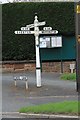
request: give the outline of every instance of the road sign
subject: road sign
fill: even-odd
[[[44,22],[39,22],[38,21],[37,26],[42,26],[46,24],[45,20]]]
[[[43,30],[48,30],[48,31],[52,30],[52,27],[44,27]]]
[[[25,26],[28,28],[34,28],[34,24],[30,24]]]
[[[76,8],[76,13],[80,13],[80,5],[78,4]]]
[[[40,31],[40,34],[57,34],[59,32],[56,30],[53,30],[49,31]]]
[[[34,34],[34,31],[15,31],[15,34]]]
[[[36,24],[36,28],[38,26],[42,26],[46,24],[45,20],[44,22],[37,22]],[[25,26],[28,28],[34,28],[35,24],[30,24]]]
[[[26,30],[30,30],[30,28],[28,27],[20,27],[22,28],[20,29],[25,31]]]

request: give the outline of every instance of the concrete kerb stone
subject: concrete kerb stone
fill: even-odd
[[[74,116],[64,115],[56,114],[58,115],[54,114],[56,115],[50,114],[29,114],[25,113],[21,113],[19,114],[24,115],[29,118],[78,118],[78,116]]]
[[[80,117],[76,115],[76,116],[67,115],[59,114],[38,114],[26,113],[12,112],[4,112],[2,113],[3,117],[5,115],[9,116],[7,115],[12,115],[17,116],[15,115],[22,116],[24,117],[22,118],[78,118]]]
[[[22,115],[26,116],[26,118],[49,118],[49,115],[47,114],[31,114],[23,113],[19,113]]]

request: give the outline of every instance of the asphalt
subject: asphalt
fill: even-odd
[[[68,81],[66,81],[60,80],[60,74],[58,73],[42,73],[42,87],[38,88],[37,89],[36,84],[35,73],[33,72],[25,72],[20,73],[20,72],[18,73],[3,73],[2,76],[2,112],[18,112],[18,111],[21,107],[28,106],[32,106],[46,103],[53,102],[60,102],[68,100],[68,101],[73,100],[78,100],[78,95],[76,91],[76,82]],[[16,76],[20,76],[22,75],[26,75],[28,78],[28,82],[29,88],[27,91],[25,88],[25,81],[19,81],[18,80],[17,85],[15,88],[13,77]]]

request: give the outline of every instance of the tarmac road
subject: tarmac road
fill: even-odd
[[[38,88],[36,86],[35,73],[33,72],[29,72],[25,73],[3,73],[2,78],[2,111],[5,112],[17,112],[21,107],[25,106],[29,106],[41,104],[51,102],[57,102],[67,100],[78,100],[78,96],[76,90],[76,84],[75,82],[67,81],[60,80],[60,74],[56,73],[58,74],[52,73],[42,73],[42,87]],[[13,77],[15,76],[19,76],[22,75],[26,75],[28,78],[29,89],[27,91],[25,88],[25,81],[20,81],[22,82],[18,81],[17,83],[17,87],[14,86],[14,84]]]

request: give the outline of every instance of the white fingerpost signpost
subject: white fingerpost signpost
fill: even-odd
[[[35,38],[36,52],[36,81],[37,87],[41,87],[41,73],[40,60],[40,56],[39,52],[40,54],[39,49],[39,35],[42,34],[56,34],[59,32],[56,30],[52,30],[52,28],[50,27],[46,27],[41,31],[39,30],[39,26],[42,26],[46,24],[45,20],[44,22],[39,22],[38,19],[37,15],[35,15],[34,23],[29,25],[26,25],[26,27],[21,27],[21,31],[15,31],[15,34],[34,34]],[[30,31],[30,28],[34,28],[34,31]]]

